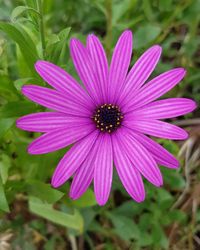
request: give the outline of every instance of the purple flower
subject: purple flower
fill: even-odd
[[[71,76],[67,72],[55,65],[46,61],[38,61],[34,66],[40,75],[53,89],[32,85],[26,85],[22,87],[22,93],[31,100],[49,109],[54,110],[53,112],[43,112],[27,115],[17,120],[17,127],[24,130],[45,133],[28,145],[29,154],[43,154],[63,148],[70,144],[74,144],[60,161],[52,177],[52,186],[56,188],[60,186],[73,176],[70,192],[71,199],[77,199],[85,192],[93,180],[96,199],[99,205],[103,205],[107,202],[111,188],[113,172],[113,163],[126,190],[132,198],[138,202],[142,202],[145,198],[145,191],[142,176],[154,185],[159,187],[164,183],[158,164],[171,168],[178,168],[179,164],[176,158],[160,145],[148,137],[148,135],[167,139],[182,140],[188,137],[187,132],[176,126],[160,120],[160,119],[171,118],[183,115],[194,110],[196,106],[194,101],[184,98],[171,98],[155,101],[171,89],[182,80],[186,72],[183,68],[176,68],[165,72],[145,83],[155,68],[161,55],[161,47],[157,45],[151,47],[139,58],[128,73],[132,51],[132,31],[126,30],[120,37],[114,50],[111,62],[109,67],[104,50],[98,38],[93,34],[88,36],[86,48],[78,39],[71,39],[70,46],[71,56],[77,72],[84,86],[83,87]]]

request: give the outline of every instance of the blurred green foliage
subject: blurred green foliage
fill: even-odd
[[[138,204],[130,199],[120,183],[115,173],[114,177],[112,194],[108,203],[105,207],[97,207],[92,189],[88,190],[80,200],[73,201],[68,198],[69,182],[57,191],[51,188],[49,181],[55,167],[59,160],[65,153],[66,149],[50,154],[35,156],[28,155],[26,151],[27,145],[39,135],[22,131],[15,127],[15,119],[23,115],[44,110],[43,108],[25,99],[20,92],[21,86],[26,83],[46,85],[34,70],[34,63],[39,59],[48,60],[62,67],[75,77],[77,77],[70,58],[68,44],[70,37],[77,37],[84,42],[88,33],[94,32],[101,38],[110,59],[114,45],[120,33],[125,29],[130,28],[134,33],[134,56],[132,63],[140,56],[143,51],[153,44],[158,43],[163,47],[163,55],[154,75],[169,69],[180,66],[187,69],[187,76],[183,82],[166,96],[185,96],[200,101],[200,73],[199,69],[200,61],[200,28],[200,0],[108,0],[56,0],[28,0],[22,1],[0,0],[0,171],[0,250],[4,241],[3,234],[10,232],[14,237],[7,243],[14,249],[43,249],[47,250],[58,249],[79,249],[120,249],[197,249],[195,243],[191,242],[190,235],[197,235],[200,230],[196,225],[200,222],[200,212],[197,211],[196,220],[192,228],[188,225],[191,221],[190,211],[185,211],[179,207],[173,209],[173,205],[186,186],[182,168],[177,171],[161,168],[164,178],[165,187],[158,189],[147,183],[145,184],[147,197],[144,203]],[[175,225],[177,226],[182,245],[177,248],[170,247],[170,233]],[[178,154],[180,145],[174,142],[163,140],[159,141],[174,155]],[[199,116],[198,110],[192,115],[187,116],[191,118]],[[200,174],[195,171],[195,180],[199,180]]]

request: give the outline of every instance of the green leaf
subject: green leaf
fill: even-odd
[[[86,207],[93,206],[97,204],[96,201],[93,191],[90,189],[88,189],[79,199],[71,201],[72,204],[77,207]]]
[[[76,209],[73,215],[62,212],[54,209],[51,204],[45,203],[44,203],[40,200],[34,197],[29,197],[29,208],[31,212],[48,220],[52,222],[60,225],[65,227],[77,230],[81,233],[83,230],[83,219],[77,210]]]
[[[2,154],[1,156],[0,167],[0,173],[2,180],[3,184],[5,184],[7,180],[8,176],[8,171],[11,166],[11,160],[6,154]]]
[[[169,211],[168,215],[172,222],[176,221],[177,223],[177,221],[181,223],[184,223],[186,220],[186,215],[183,211],[179,210],[175,209],[177,210]]]
[[[122,16],[127,12],[130,6],[131,2],[133,2],[132,4],[136,5],[136,1],[125,0],[123,1],[117,1],[113,3],[113,7],[111,8],[113,8],[112,23],[113,26],[117,25],[117,23]],[[134,7],[133,5],[132,7]]]
[[[69,27],[64,29],[57,35],[52,35],[50,40],[48,42],[47,48],[48,60],[49,60],[54,63],[57,64],[59,63],[59,65],[64,64],[67,59],[68,56],[67,51],[67,39],[68,39],[71,28]]]
[[[86,231],[90,229],[91,225],[95,220],[95,216],[97,215],[97,212],[94,211],[93,207],[89,207],[91,208],[86,208],[81,210],[81,215],[83,216],[84,222],[84,231]]]
[[[0,22],[0,30],[4,31],[9,37],[17,43],[26,62],[33,75],[36,75],[34,76],[38,77],[34,69],[34,64],[38,59],[39,57],[37,52],[36,47],[32,39],[28,33],[20,25],[3,22]]]
[[[152,219],[152,214],[150,213],[144,212],[140,215],[139,220],[138,226],[141,232],[142,231],[148,231],[151,226],[153,222]],[[148,220],[148,224],[147,222]]]
[[[114,209],[115,213],[122,214],[126,214],[127,217],[131,217],[140,213],[141,213],[142,207],[142,205],[137,203],[135,203],[131,200],[129,201],[123,202],[122,204]]]
[[[150,42],[151,42],[160,34],[161,30],[162,29],[158,26],[156,26],[149,24],[147,24],[143,26],[138,27],[140,28],[135,32],[134,37],[135,41],[134,39],[135,48],[139,48],[147,46]]]
[[[200,211],[197,211],[196,218],[196,220],[199,224],[200,220]]]
[[[152,8],[152,2],[148,0],[143,0],[142,3],[144,12],[146,16],[150,21],[154,20],[155,16],[154,12]]]
[[[35,196],[42,200],[43,201],[45,201],[49,203],[54,203],[61,199],[64,195],[64,193],[58,190],[52,188],[50,184],[46,184],[42,182],[35,180],[30,180],[28,181],[27,182],[27,191],[30,195]]]
[[[15,121],[15,119],[11,118],[7,118],[5,119],[1,119],[0,122],[0,139],[4,136],[7,131],[11,128]]]
[[[48,238],[48,242],[47,240],[45,244],[44,243],[44,248],[42,249],[47,250],[55,250],[56,249],[57,241],[56,237],[58,236],[53,235],[49,240]]]
[[[129,241],[127,240],[134,239],[138,239],[140,234],[140,232],[138,229],[138,227],[133,220],[133,219],[127,217],[123,215],[118,215],[109,213],[108,216],[111,220],[115,228],[114,231],[123,239]]]
[[[153,241],[151,236],[150,233],[144,232],[142,232],[138,241],[139,246],[144,247],[152,245],[152,241]],[[147,221],[146,223],[148,223]]]
[[[34,0],[26,0],[26,4],[28,7],[36,9],[37,8],[37,4],[38,2]]]
[[[60,53],[59,60],[62,64],[63,63],[67,60],[67,40],[69,36],[71,29],[71,27],[69,27],[64,29],[58,34],[60,35],[58,35],[61,41],[59,45]]]
[[[24,78],[16,79],[18,80],[14,81],[14,85],[17,90],[20,91],[21,91],[22,86],[27,83],[30,83],[30,81],[32,85],[33,83],[34,85],[35,79],[37,83],[39,81],[34,78],[26,77],[28,78]]]
[[[163,168],[163,174],[165,181],[166,184],[170,184],[168,185],[173,189],[178,189],[182,190],[185,186],[185,180],[182,175],[178,172],[173,171],[170,169]]]
[[[168,247],[168,240],[162,228],[159,223],[159,222],[155,224],[154,224],[152,228],[152,238],[154,245],[162,246],[165,249],[169,248]]]
[[[166,190],[162,188],[160,188],[155,191],[157,191],[158,199],[158,204],[160,208],[161,211],[165,209],[170,209],[168,208],[172,205],[173,201],[173,196]]]
[[[0,75],[1,82],[0,85],[0,93],[2,94],[4,92],[9,94],[10,95],[18,95],[16,88],[13,86],[13,82],[11,81],[7,75]]]
[[[9,102],[2,107],[0,109],[0,117],[5,118],[17,117],[25,115],[31,113],[35,112],[37,106],[33,103],[26,101],[16,101],[14,102]]]
[[[10,211],[9,208],[5,194],[2,181],[1,176],[0,179],[0,209],[6,212],[9,212]]]
[[[174,141],[162,139],[158,139],[157,141],[161,144],[163,144],[164,147],[170,152],[175,155],[177,155],[180,149],[179,148],[179,147]]]
[[[16,21],[18,17],[26,12],[29,12],[34,13],[40,16],[40,13],[36,10],[33,8],[32,8],[25,6],[18,6],[12,11],[11,15],[11,19],[14,23]]]
[[[166,0],[168,1],[164,0],[159,0],[159,9],[162,11],[168,11],[172,10],[173,6],[172,4],[172,0]]]
[[[158,195],[158,199],[161,204],[162,202],[168,200],[166,201],[171,201],[172,199],[172,195],[166,190],[161,188],[156,190]]]

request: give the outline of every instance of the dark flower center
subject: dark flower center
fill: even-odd
[[[119,107],[115,105],[109,104],[105,104],[100,106],[96,109],[92,118],[95,123],[97,128],[102,131],[110,133],[116,130],[121,124],[123,117]]]

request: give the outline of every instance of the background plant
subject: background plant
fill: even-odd
[[[138,204],[131,200],[122,187],[116,175],[114,177],[112,195],[106,207],[100,207],[96,205],[92,189],[89,189],[81,199],[73,201],[68,198],[69,184],[67,183],[58,190],[52,189],[49,183],[53,170],[66,149],[53,153],[40,156],[31,156],[26,153],[26,147],[38,134],[21,131],[14,126],[16,118],[26,114],[43,110],[43,108],[25,99],[20,92],[21,86],[26,83],[34,83],[42,86],[46,85],[34,70],[35,60],[42,59],[48,60],[62,67],[77,79],[69,54],[68,44],[70,37],[77,37],[84,42],[87,34],[93,32],[102,38],[103,43],[110,58],[115,42],[120,34],[126,27],[134,31],[134,56],[132,64],[144,50],[153,44],[158,43],[164,48],[162,58],[154,74],[158,74],[174,67],[181,66],[187,69],[187,76],[183,82],[166,96],[171,97],[180,96],[194,98],[198,104],[200,100],[200,73],[199,69],[200,61],[200,28],[200,0],[194,0],[142,0],[77,0],[59,1],[47,0],[28,0],[24,1],[0,0],[0,178],[0,249],[43,249],[48,250],[59,249],[139,249],[157,250],[166,249],[200,249],[200,218],[199,201],[200,186],[199,182],[200,176],[199,168],[200,152],[199,144],[200,138],[200,125],[198,108],[194,113],[173,122],[189,129],[191,136],[185,143],[177,143],[165,140],[159,140],[169,151],[180,158],[181,168],[177,171],[161,168],[164,178],[165,187],[158,189],[146,182],[147,199],[144,203]]]

